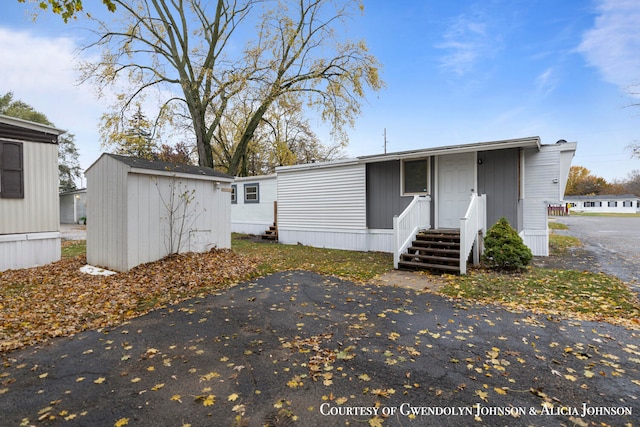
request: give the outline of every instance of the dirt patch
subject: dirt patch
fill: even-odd
[[[431,274],[427,272],[393,270],[382,274],[372,280],[372,284],[377,285],[381,285],[405,287],[420,291],[437,291],[446,284],[442,276]]]

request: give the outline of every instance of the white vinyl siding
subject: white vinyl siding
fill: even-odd
[[[40,143],[24,141],[23,148],[24,198],[14,199],[0,199],[0,234],[52,232],[57,232],[59,227],[58,167],[57,160],[57,145],[49,143]]]
[[[277,186],[278,190],[278,224],[279,230],[291,229],[340,231],[341,230],[366,230],[366,170],[364,164],[354,164],[306,169],[278,170]]]
[[[99,266],[107,266],[112,269],[123,271],[127,271],[127,217],[125,213],[127,208],[127,174],[128,166],[108,156],[103,155],[87,172],[87,261],[90,265]]]
[[[248,234],[262,234],[275,222],[274,213],[274,204],[277,199],[277,179],[275,175],[269,175],[265,176],[236,178],[234,184],[236,188],[236,195],[238,202],[231,205],[231,231],[234,232]],[[245,196],[245,184],[257,184],[259,187],[259,201],[251,203],[243,203]]]

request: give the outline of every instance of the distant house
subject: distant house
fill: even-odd
[[[77,189],[79,190],[74,190],[63,192],[59,194],[60,204],[60,223],[65,224],[78,224],[82,219],[86,219],[86,189]]]
[[[615,213],[640,213],[640,197],[630,194],[623,195],[607,195],[585,196],[566,196],[564,200],[572,212]]]
[[[58,260],[60,255],[59,211],[58,188],[58,154],[57,139],[65,131],[48,126],[11,117],[0,115],[0,271],[42,265]]]
[[[561,203],[576,145],[562,140],[555,144],[543,145],[538,137],[438,147],[277,168],[277,230],[280,243],[365,251],[393,252],[396,266],[421,267],[465,272],[467,260],[474,246],[476,259],[483,233],[501,217],[506,217],[535,255],[548,256],[548,240],[547,205]],[[415,242],[420,232],[435,234],[435,243]]]
[[[272,225],[276,222],[277,180],[276,174],[253,177],[237,177],[232,185],[231,208],[231,228],[232,232],[258,235],[263,233]]]
[[[232,177],[208,168],[128,157],[111,154],[104,154],[86,170],[87,186],[87,263],[118,271],[126,271],[140,264],[160,259],[171,253],[194,252],[204,252],[214,248],[230,248],[230,206]]]

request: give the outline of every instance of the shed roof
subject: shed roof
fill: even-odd
[[[138,172],[147,171],[155,171],[164,174],[179,174],[194,175],[212,178],[218,178],[224,181],[233,181],[233,177],[226,174],[207,167],[172,163],[158,160],[151,160],[108,153],[105,153],[101,156],[108,156],[129,166],[133,169],[138,169]],[[93,167],[93,165],[87,169],[87,171]]]
[[[67,131],[50,126],[5,115],[0,115],[0,137],[15,140],[57,144],[57,137]]]

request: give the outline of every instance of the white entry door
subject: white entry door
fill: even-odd
[[[471,193],[476,190],[476,152],[459,154],[445,155],[438,157],[438,184],[437,201],[438,223],[437,227],[442,228],[451,228],[458,229],[460,226],[460,218],[463,217],[469,204]]]

